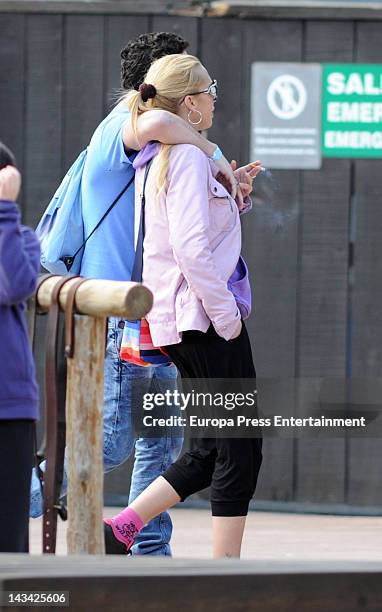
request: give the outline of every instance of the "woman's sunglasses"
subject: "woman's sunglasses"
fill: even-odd
[[[217,90],[218,86],[217,81],[218,80],[214,79],[209,86],[205,89],[197,92],[193,92],[187,95],[197,95],[203,93],[208,93],[212,98],[214,102],[217,100]]]

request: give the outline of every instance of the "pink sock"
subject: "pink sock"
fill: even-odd
[[[119,514],[109,519],[104,519],[105,523],[111,526],[115,537],[129,548],[131,547],[137,534],[140,532],[144,525],[144,523],[136,512],[132,508],[127,507]]]

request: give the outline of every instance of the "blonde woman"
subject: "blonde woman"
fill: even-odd
[[[193,145],[158,145],[153,149],[143,150],[136,159],[136,229],[139,224],[142,189],[146,163],[154,155],[146,183],[145,232],[143,255],[143,282],[152,290],[155,297],[152,310],[147,317],[154,346],[163,348],[178,368],[182,377],[195,378],[256,378],[248,335],[241,316],[241,305],[229,288],[229,281],[237,268],[241,249],[241,230],[238,207],[229,193],[215,178],[217,171],[213,161]],[[105,521],[105,537],[110,549],[110,539],[115,543],[115,552],[126,552],[143,526],[155,516],[197,491],[211,485],[211,505],[213,521],[213,557],[239,557],[249,502],[254,493],[262,458],[260,439],[233,439],[205,438],[196,441],[192,451],[187,452],[159,477],[120,514]],[[196,57],[185,55],[171,55],[153,62],[139,91],[127,93],[125,102],[131,113],[133,127],[139,115],[153,109],[163,109],[180,116],[197,130],[208,129],[212,125],[218,86]]]

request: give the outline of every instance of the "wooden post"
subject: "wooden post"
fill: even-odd
[[[106,329],[106,316],[116,316],[126,319],[137,319],[145,316],[152,306],[153,296],[147,288],[137,283],[89,279],[78,287],[75,297],[75,310],[81,314],[74,315],[74,355],[67,360],[66,432],[68,491],[68,523],[67,538],[68,554],[104,554],[103,518],[103,412],[104,390],[104,364]],[[53,289],[60,277],[54,276],[45,280],[40,286],[35,299],[41,311],[49,311]],[[67,298],[70,288],[74,284],[70,281],[63,286],[59,296],[59,303],[62,310],[66,307]]]
[[[104,391],[103,387],[104,375],[105,333],[106,319],[102,317],[97,318],[75,315],[75,356],[68,360],[68,374],[66,408],[67,428],[68,512],[68,523],[67,538],[68,554],[104,554],[104,541],[102,520],[103,514],[103,403]]]

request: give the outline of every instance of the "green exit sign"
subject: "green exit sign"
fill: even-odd
[[[382,158],[382,65],[372,64],[323,64],[322,81],[322,155],[328,157]]]

